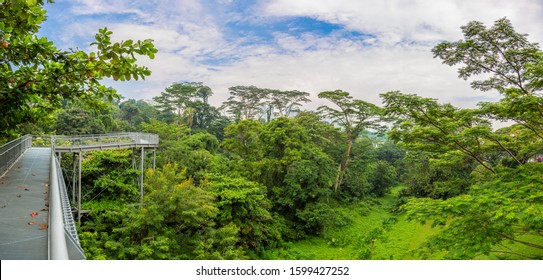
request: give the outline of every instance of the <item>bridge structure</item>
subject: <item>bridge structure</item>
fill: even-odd
[[[153,153],[153,169],[155,164],[155,151],[158,146],[158,135],[139,133],[115,133],[111,134],[72,136],[53,136],[44,139],[27,135],[12,141],[0,147],[0,260],[16,259],[84,259],[84,253],[80,245],[74,218],[74,212],[79,220],[84,212],[82,208],[81,183],[81,163],[85,152],[110,149],[132,149],[132,167],[139,165],[140,173],[138,181],[141,198],[143,198],[143,173],[146,150]],[[65,154],[73,154],[73,171],[71,181],[71,202],[68,188],[60,164]],[[49,147],[34,147],[33,142],[47,143]]]

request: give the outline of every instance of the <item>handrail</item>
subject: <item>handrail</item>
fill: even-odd
[[[74,221],[63,175],[61,170],[60,163],[55,154],[55,150],[53,136],[51,136],[51,161],[49,193],[49,259],[58,260],[75,259],[84,259],[84,254],[80,245]]]
[[[1,146],[0,147],[0,175],[4,174],[11,166],[27,149],[31,147],[32,139],[31,135],[25,135],[21,137],[11,141]]]
[[[53,136],[52,141],[57,149],[63,149],[77,147],[97,147],[104,146],[127,145],[150,145],[157,146],[159,140],[158,135],[145,133],[112,133],[108,134],[87,135],[71,136]]]
[[[60,194],[58,173],[57,170],[57,166],[55,158],[53,142],[52,140],[51,155],[50,182],[49,189],[49,223],[48,246],[49,250],[48,257],[51,260],[65,260],[69,259],[67,245],[64,230],[62,208]]]

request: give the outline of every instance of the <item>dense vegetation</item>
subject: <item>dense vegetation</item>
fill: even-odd
[[[151,73],[148,69],[135,65],[135,54],[152,57],[156,51],[151,41],[110,43],[111,32],[104,28],[96,37],[97,53],[59,51],[45,38],[34,35],[43,19],[42,2],[0,1],[0,105],[1,139],[8,140],[21,134],[82,134],[118,131],[137,131],[159,134],[160,140],[155,169],[145,170],[145,198],[140,204],[136,180],[140,172],[132,168],[130,150],[112,150],[87,153],[83,163],[86,214],[79,226],[81,241],[88,259],[229,259],[330,258],[368,259],[437,258],[465,259],[482,258],[543,258],[543,164],[535,160],[543,151],[543,54],[537,44],[528,42],[527,35],[517,33],[507,19],[499,19],[489,29],[475,20],[462,27],[464,40],[439,43],[432,51],[445,64],[458,67],[459,78],[482,78],[471,83],[474,90],[499,92],[502,98],[496,102],[481,102],[477,109],[465,109],[420,96],[393,91],[381,94],[383,107],[354,98],[350,93],[340,90],[320,92],[317,97],[330,101],[315,112],[302,110],[303,104],[311,101],[309,93],[296,90],[285,91],[248,86],[234,86],[229,89],[230,96],[220,109],[208,103],[213,91],[199,82],[175,82],[150,101],[128,99],[122,102],[114,90],[100,85],[99,80],[106,77],[122,80],[143,78]],[[495,130],[492,126],[493,121],[513,121],[513,125]],[[70,158],[63,161],[69,173]]]

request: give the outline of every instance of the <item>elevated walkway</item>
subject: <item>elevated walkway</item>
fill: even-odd
[[[154,148],[158,147],[158,135],[154,134],[134,133],[117,133],[113,134],[90,135],[74,136],[53,136],[54,146],[55,152],[75,152],[110,149],[125,148]]]
[[[144,148],[154,148],[158,147],[158,136],[153,134],[131,133],[120,133],[118,134],[90,135],[73,137],[57,136],[51,137],[51,146],[43,148],[32,147],[32,137],[28,135],[10,142],[0,147],[0,260],[14,260],[74,259],[84,259],[84,254],[80,246],[72,213],[73,209],[68,196],[66,186],[60,166],[60,155],[64,152],[79,153],[79,189],[76,210],[80,218],[81,210],[81,162],[82,152],[94,150],[125,148],[140,149],[140,166],[143,171]],[[141,172],[140,179],[141,196],[143,197],[143,172]],[[74,193],[75,198],[75,186],[72,186]]]
[[[0,179],[0,259],[4,260],[11,259],[24,260],[28,259],[37,260],[43,260],[48,259],[48,196],[51,152],[49,148],[29,148]]]

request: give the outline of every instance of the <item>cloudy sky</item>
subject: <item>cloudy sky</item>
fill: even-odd
[[[56,0],[54,4],[47,4],[48,18],[39,34],[49,37],[62,49],[76,48],[88,50],[98,29],[106,26],[114,32],[113,40],[152,38],[159,52],[154,60],[143,59],[138,62],[152,69],[152,76],[144,81],[126,83],[105,81],[127,98],[150,99],[175,82],[188,81],[202,82],[212,88],[215,93],[209,101],[214,105],[220,105],[228,96],[228,86],[247,85],[286,90],[300,90],[310,92],[314,101],[307,109],[312,109],[322,103],[316,96],[320,91],[340,89],[348,91],[357,98],[380,104],[379,93],[395,90],[431,97],[463,107],[472,107],[479,101],[496,99],[497,94],[476,92],[469,87],[469,83],[457,78],[456,70],[433,58],[431,48],[442,40],[456,41],[462,38],[460,26],[477,19],[490,27],[496,19],[508,17],[518,32],[530,34],[529,40],[543,44],[543,0],[266,0],[166,0]]]

